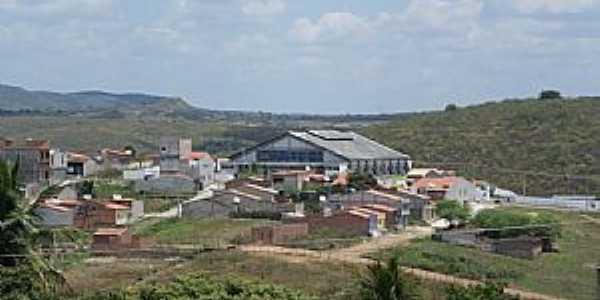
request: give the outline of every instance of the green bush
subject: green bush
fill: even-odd
[[[279,286],[268,284],[263,284],[241,280],[229,279],[220,281],[212,279],[203,274],[182,276],[167,284],[156,286],[145,286],[128,293],[121,291],[113,291],[101,292],[86,298],[81,298],[81,300],[172,300],[200,299],[221,300],[245,300],[249,299],[274,300],[316,300],[316,298],[311,297],[299,292]]]
[[[420,241],[411,246],[395,250],[391,255],[398,256],[401,265],[436,272],[453,275],[464,278],[479,280],[491,280],[503,282],[510,281],[520,278],[523,274],[499,261],[495,258],[488,260],[483,260],[480,258],[472,255],[468,252],[461,252],[452,246],[431,241]]]
[[[358,174],[350,173],[348,176],[348,187],[352,188],[358,191],[367,190],[371,189],[377,185],[377,181],[372,175],[366,174]]]
[[[461,205],[458,201],[450,200],[445,200],[437,203],[436,207],[438,216],[452,221],[456,220],[459,221],[466,221],[470,216],[470,211],[468,207]]]
[[[481,211],[474,219],[474,223],[481,228],[486,229],[493,229],[485,233],[487,237],[494,238],[504,238],[517,237],[523,235],[528,235],[538,237],[554,239],[560,237],[561,230],[560,221],[554,215],[547,213],[532,213],[520,212],[492,209]]]
[[[504,291],[504,287],[501,285],[491,283],[479,286],[464,287],[452,286],[447,289],[447,300],[518,300],[519,297],[506,294]]]

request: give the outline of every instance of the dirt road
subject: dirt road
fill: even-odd
[[[259,255],[279,258],[294,263],[304,263],[314,261],[337,261],[354,264],[370,264],[374,262],[373,260],[365,257],[365,255],[394,247],[408,244],[410,240],[422,237],[430,236],[432,232],[430,228],[414,227],[401,234],[392,234],[358,245],[349,248],[325,251],[316,251],[301,249],[296,249],[272,246],[243,246],[239,248],[242,251],[249,252]],[[469,286],[481,284],[480,282],[414,268],[403,268],[405,272],[413,275],[424,280],[454,285]],[[518,296],[522,299],[529,300],[559,300],[559,298],[513,289],[506,289],[507,293]]]

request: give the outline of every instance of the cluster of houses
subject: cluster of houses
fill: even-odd
[[[187,138],[165,137],[160,139],[156,153],[142,156],[127,148],[120,150],[104,149],[93,155],[63,151],[50,147],[50,142],[30,139],[19,143],[6,139],[0,139],[0,159],[19,163],[21,176],[26,195],[34,197],[46,186],[63,184],[68,179],[89,177],[107,171],[120,174],[121,180],[131,183],[137,194],[179,195],[192,200],[178,204],[180,215],[188,217],[251,217],[277,215],[283,220],[279,226],[255,229],[256,239],[270,243],[324,230],[332,230],[346,234],[375,236],[393,230],[403,230],[411,219],[431,222],[436,219],[435,208],[438,201],[445,199],[457,201],[462,204],[493,200],[495,187],[483,181],[470,181],[448,170],[413,168],[410,157],[356,133],[333,130],[288,131],[287,132],[234,154],[226,159],[218,159],[208,153],[193,151],[193,141]],[[116,195],[110,199],[92,199],[65,189],[66,192],[50,199],[38,199],[38,210],[47,226],[70,226],[88,230],[96,230],[99,244],[109,242],[128,243],[132,240],[125,227],[144,216],[143,202],[133,199],[124,199]],[[376,179],[377,183],[361,189],[351,188],[353,176],[357,174]],[[209,191],[209,196],[201,198],[197,197],[199,191]]]

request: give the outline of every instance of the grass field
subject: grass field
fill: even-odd
[[[272,223],[273,222],[262,220],[230,219],[223,218],[221,219],[206,219],[185,218],[181,219],[170,219],[158,221],[150,219],[138,224],[133,228],[133,232],[144,237],[151,237],[161,244],[177,244],[200,245],[222,245],[231,243],[241,236],[248,236],[253,226]]]
[[[560,253],[545,254],[533,260],[516,259],[458,246],[454,246],[427,240],[419,240],[409,247],[401,249],[392,249],[378,255],[385,255],[398,254],[403,264],[443,273],[474,279],[491,279],[507,282],[511,285],[518,288],[568,299],[590,300],[594,298],[596,286],[596,276],[594,266],[600,262],[600,224],[590,222],[583,218],[578,213],[558,212],[550,212],[560,219],[564,223],[562,236],[558,241]],[[511,210],[537,211],[522,208],[503,208]]]
[[[116,260],[78,265],[66,271],[66,276],[75,296],[99,290],[130,287],[136,285],[152,285],[169,282],[178,276],[192,273],[203,272],[215,278],[237,278],[268,283],[272,283],[303,291],[324,300],[358,300],[357,293],[357,282],[364,267],[336,262],[327,262],[297,263],[275,257],[260,256],[234,251],[201,254],[193,260],[184,262],[166,262],[162,260]],[[424,300],[439,300],[444,299],[445,286],[423,283]]]

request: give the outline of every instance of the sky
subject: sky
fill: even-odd
[[[181,97],[198,107],[215,109],[335,114],[340,113],[389,113],[441,109],[448,104],[468,105],[507,98],[532,96],[544,89],[557,89],[570,96],[600,94],[600,0],[261,0],[0,0],[0,82],[36,90],[71,91],[98,89],[115,92],[140,92]]]

